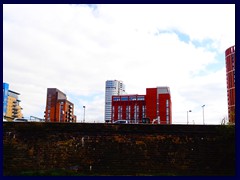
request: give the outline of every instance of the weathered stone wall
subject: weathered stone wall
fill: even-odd
[[[235,175],[235,126],[211,125],[204,126],[200,125],[141,125],[82,123],[84,124],[58,123],[9,123],[7,122],[3,124],[3,171],[4,175],[21,175],[25,172],[30,171],[42,171],[52,169],[73,171],[80,174],[87,175],[190,175]]]

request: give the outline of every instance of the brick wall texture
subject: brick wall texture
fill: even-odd
[[[230,176],[235,175],[235,126],[215,125],[150,125],[87,123],[12,123],[7,122],[3,124],[3,175],[7,176],[22,175],[26,172],[32,171],[34,172],[51,170],[68,171],[83,175],[128,175],[139,176],[143,175],[156,176],[183,176],[228,175]]]

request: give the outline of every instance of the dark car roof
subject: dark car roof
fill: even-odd
[[[18,121],[27,122],[29,120],[27,119],[21,118],[17,118],[12,121]]]

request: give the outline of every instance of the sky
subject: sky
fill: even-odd
[[[85,106],[85,122],[94,122],[99,123],[104,122],[105,84],[106,80],[122,80],[125,85],[127,94],[146,94],[146,88],[152,88],[160,86],[168,86],[171,92],[172,108],[172,124],[187,124],[187,113],[190,124],[203,124],[203,117],[206,124],[220,124],[223,118],[227,116],[227,96],[225,58],[225,50],[235,44],[235,4],[176,4],[138,4],[87,5],[79,4],[32,4],[3,4],[3,82],[9,83],[9,89],[20,93],[21,106],[24,117],[34,116],[43,118],[46,104],[47,88],[56,88],[65,93],[68,100],[74,103],[74,113],[77,117],[77,122],[82,122],[84,113],[83,106]],[[204,110],[201,105],[205,105]]]

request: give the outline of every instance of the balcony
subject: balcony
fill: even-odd
[[[12,113],[14,114],[18,114],[18,111],[13,111]]]
[[[18,110],[18,107],[14,106],[13,105],[12,110]]]

